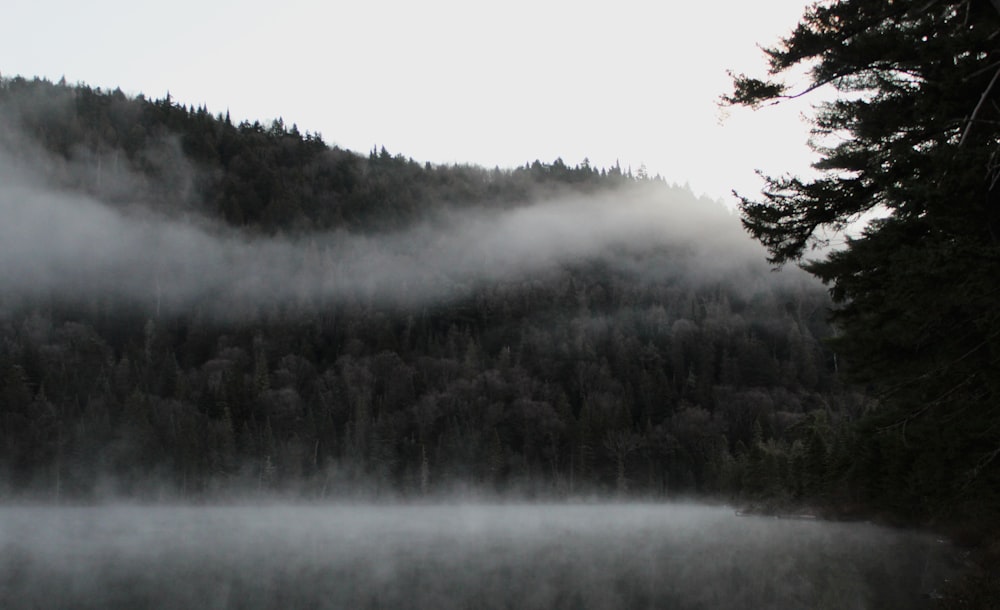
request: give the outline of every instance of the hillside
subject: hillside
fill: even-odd
[[[7,220],[0,232],[0,492],[7,497],[153,497],[282,492],[310,497],[411,496],[460,490],[558,497],[616,493],[655,497],[687,495],[851,505],[879,499],[891,474],[870,466],[854,426],[871,402],[837,379],[838,362],[826,347],[828,298],[822,287],[795,268],[774,274],[725,206],[641,173],[537,161],[512,169],[421,164],[383,149],[359,156],[281,122],[234,124],[224,115],[111,91],[17,78],[0,81],[0,213]]]

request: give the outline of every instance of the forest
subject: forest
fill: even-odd
[[[7,77],[0,80],[0,209],[4,216],[0,313],[0,487],[3,497],[40,499],[207,498],[268,494],[310,498],[405,498],[467,493],[535,498],[696,496],[770,507],[803,506],[835,516],[872,515],[902,523],[989,521],[996,513],[997,469],[989,457],[990,421],[960,414],[941,420],[904,413],[867,366],[872,345],[861,345],[832,262],[805,265],[834,290],[795,267],[769,268],[801,256],[805,241],[767,233],[780,226],[766,205],[743,199],[743,223],[771,254],[746,237],[733,211],[645,171],[537,161],[509,169],[421,163],[381,148],[362,156],[282,121],[235,123],[204,108],[48,80]],[[730,103],[753,105],[776,92],[761,81],[740,77]],[[799,183],[771,182],[772,192],[806,187]],[[878,321],[887,328],[908,321],[903,317]]]
[[[0,332],[0,459],[4,496],[41,498],[208,497],[225,494],[287,493],[312,498],[407,497],[460,492],[545,497],[621,496],[746,498],[861,506],[894,476],[864,466],[855,425],[872,406],[870,395],[837,379],[837,359],[823,341],[833,333],[826,319],[829,298],[821,286],[802,272],[773,273],[726,207],[639,171],[535,162],[508,170],[422,164],[380,149],[364,156],[326,145],[320,137],[282,124],[240,123],[195,108],[76,85],[12,78],[0,87],[5,170],[31,166],[41,182],[81,209],[96,202],[118,215],[152,214],[157,222],[202,223],[214,237],[236,234],[290,246],[305,266],[354,269],[339,245],[362,236],[377,243],[443,214],[524,212],[529,226],[547,222],[538,207],[557,198],[570,202],[545,213],[601,215],[601,208],[641,198],[666,207],[674,221],[704,229],[694,244],[664,228],[667,239],[647,240],[625,223],[620,242],[542,251],[530,240],[520,247],[552,260],[528,264],[518,259],[499,272],[468,271],[431,258],[448,278],[414,272],[420,285],[401,291],[382,285],[276,294],[284,284],[223,296],[219,290],[171,301],[171,286],[191,281],[187,275],[167,276],[154,299],[146,267],[75,268],[65,260],[7,265]],[[24,189],[4,192],[5,214],[13,218]],[[4,255],[24,261],[48,254],[7,246]],[[262,272],[259,262],[230,264],[229,274]],[[119,229],[96,239],[128,241],[130,228]],[[529,230],[516,222],[504,238]]]
[[[812,4],[792,32],[765,51],[767,75],[734,74],[722,106],[760,108],[827,91],[811,116],[816,177],[766,176],[759,194],[736,193],[737,210],[638,168],[533,160],[512,168],[420,162],[379,145],[360,155],[281,119],[241,121],[173,100],[40,78],[0,76],[0,501],[13,503],[206,502],[277,498],[314,501],[700,499],[767,514],[797,513],[934,529],[979,549],[948,608],[996,607],[1000,553],[1000,316],[997,301],[1000,270],[1000,5],[995,0],[905,1],[840,0]]]

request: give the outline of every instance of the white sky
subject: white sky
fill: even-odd
[[[809,129],[800,118],[809,102],[757,111],[730,110],[725,121],[715,101],[731,88],[726,69],[762,74],[765,64],[756,44],[772,44],[795,25],[807,2],[803,0],[684,2],[557,0],[509,0],[505,2],[368,0],[341,1],[179,0],[156,4],[132,0],[4,0],[0,71],[5,76],[40,76],[161,98],[168,90],[177,102],[207,106],[212,113],[230,111],[234,120],[281,118],[305,131],[321,132],[326,142],[363,153],[378,145],[421,161],[511,167],[538,159],[547,163],[560,156],[571,166],[588,157],[595,166],[645,167],[675,183],[689,182],[695,192],[730,201],[731,188],[751,195],[760,189],[754,168],[773,173],[806,171],[813,156],[805,145]]]

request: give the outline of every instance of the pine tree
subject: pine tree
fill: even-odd
[[[962,457],[953,461],[950,489],[912,489],[913,496],[934,495],[990,498],[1000,479],[1000,307],[1000,241],[1000,3],[983,1],[845,0],[813,4],[791,35],[766,51],[770,64],[768,79],[736,75],[734,92],[724,98],[729,103],[756,107],[803,95],[821,87],[833,87],[837,99],[820,105],[813,121],[820,176],[812,181],[793,177],[767,178],[762,199],[740,197],[744,228],[769,249],[771,263],[801,262],[809,247],[820,243],[825,231],[838,231],[867,213],[881,216],[840,249],[803,266],[828,284],[837,307],[833,318],[843,333],[834,345],[846,359],[855,378],[875,386],[883,403],[873,433],[935,439],[918,450]],[[791,91],[779,80],[799,64],[810,68],[811,84],[802,91]],[[951,431],[943,435],[920,434],[937,426]]]

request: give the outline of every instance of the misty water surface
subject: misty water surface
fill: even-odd
[[[729,508],[650,504],[646,505],[550,505],[171,507],[9,507],[0,509],[0,607],[7,608],[777,608],[909,608],[926,606],[929,594],[940,584],[951,551],[932,537],[866,525],[738,517]]]

